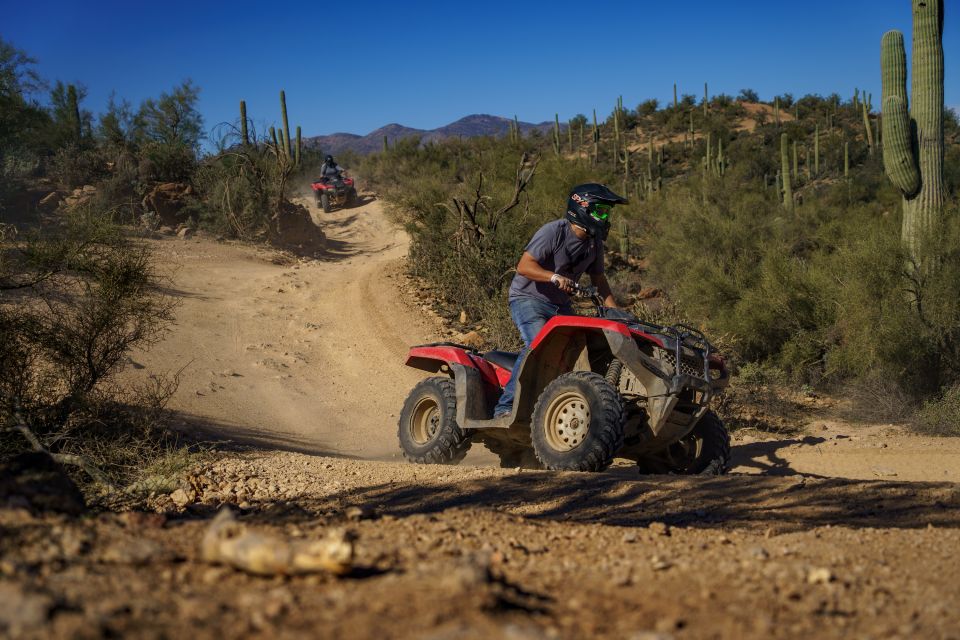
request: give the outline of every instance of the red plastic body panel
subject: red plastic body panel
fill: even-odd
[[[626,336],[631,335],[631,330],[621,323],[594,317],[567,315],[561,316],[557,315],[548,321],[537,335],[530,347],[531,351],[536,350],[537,346],[554,330],[565,327],[611,330]],[[659,343],[654,337],[648,338]],[[647,335],[639,332],[632,332],[641,335]]]
[[[501,382],[503,370],[489,362],[462,349],[450,346],[420,346],[410,348],[405,365],[429,371],[439,371],[440,365],[454,363],[477,369],[485,381],[498,387],[502,386]],[[506,371],[506,380],[509,380],[510,372]]]
[[[512,372],[511,370],[503,368],[498,365],[491,363],[492,367],[494,370],[500,387],[505,387],[508,382],[509,382]]]
[[[334,185],[320,182],[314,182],[310,185],[314,191],[319,191],[329,189],[334,189]],[[354,182],[353,178],[344,178],[343,183],[347,186],[353,186]]]

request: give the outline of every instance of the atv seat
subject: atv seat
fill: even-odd
[[[508,370],[512,370],[520,354],[511,352],[499,351],[494,350],[482,355],[484,359]]]

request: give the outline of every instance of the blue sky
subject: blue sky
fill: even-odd
[[[617,2],[382,2],[209,2],[205,0],[153,2],[11,2],[4,9],[0,35],[38,60],[37,69],[45,79],[82,83],[90,92],[85,106],[96,113],[103,109],[111,90],[135,104],[190,78],[202,88],[200,106],[208,128],[238,117],[238,100],[244,99],[257,126],[273,124],[279,119],[278,92],[285,88],[291,124],[301,124],[306,136],[342,131],[365,133],[391,121],[419,128],[436,128],[471,113],[489,113],[538,122],[592,111],[609,114],[619,94],[630,108],[647,98],[670,101],[674,81],[683,93],[702,95],[705,80],[712,95],[754,88],[764,100],[782,92],[852,95],[855,86],[873,93],[874,106],[880,103],[879,43],[882,32],[897,27],[909,35],[912,13],[910,0],[812,0],[776,3],[755,1]],[[960,24],[948,7],[945,27],[946,105],[960,109],[960,89],[955,65],[960,54]]]

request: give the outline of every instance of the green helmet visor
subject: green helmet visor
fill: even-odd
[[[612,209],[612,205],[597,203],[591,206],[588,212],[591,217],[600,222],[607,222]]]

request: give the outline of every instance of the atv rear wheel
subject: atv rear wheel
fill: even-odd
[[[456,420],[456,395],[454,382],[448,378],[432,377],[421,382],[411,391],[401,411],[398,428],[398,438],[404,457],[412,462],[420,464],[457,464],[464,458],[471,445],[470,434],[461,429]]]
[[[638,465],[641,474],[722,475],[729,471],[730,451],[730,439],[729,434],[722,421],[713,411],[707,411],[701,418],[689,434],[663,451],[639,460]]]
[[[532,416],[531,437],[536,457],[545,468],[553,470],[600,471],[610,465],[616,452],[622,447],[624,439],[624,412],[621,399],[615,388],[601,375],[587,371],[574,371],[559,376],[545,388],[538,399]]]
[[[331,210],[330,197],[326,192],[322,192],[320,196],[320,202],[322,209],[325,213],[329,213]]]
[[[348,192],[346,198],[346,206],[351,207],[355,206],[357,201],[357,192],[355,188],[351,188]]]

